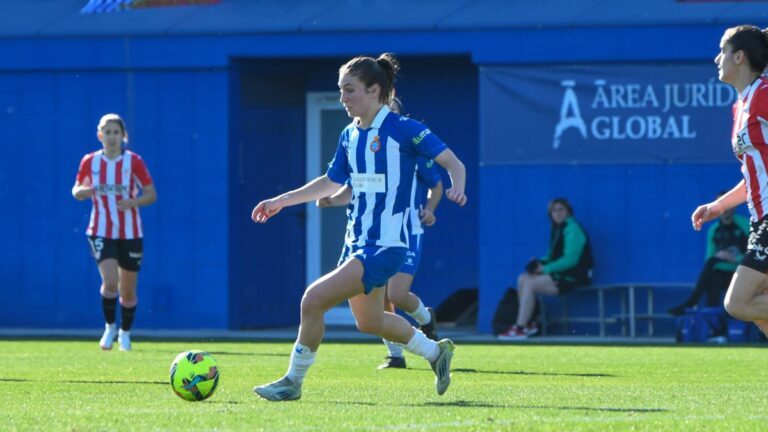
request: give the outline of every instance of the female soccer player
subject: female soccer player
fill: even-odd
[[[734,317],[746,321],[753,321],[768,336],[768,266],[768,195],[768,118],[768,79],[761,75],[768,64],[768,31],[748,24],[726,29],[720,43],[720,51],[714,60],[718,67],[720,80],[733,86],[739,94],[733,109],[734,123],[732,131],[732,150],[741,163],[744,179],[724,195],[714,201],[697,207],[691,216],[694,230],[701,230],[703,223],[718,217],[725,211],[747,201],[751,217],[751,224],[747,250],[730,283],[724,303],[727,312]]]
[[[252,211],[252,220],[264,224],[284,207],[313,201],[331,195],[349,181],[353,191],[342,262],[336,269],[318,279],[307,288],[301,303],[301,324],[286,375],[278,381],[254,388],[254,392],[265,399],[276,401],[299,399],[304,378],[314,359],[324,334],[324,313],[343,300],[348,300],[358,328],[363,331],[403,345],[405,349],[428,360],[436,376],[437,394],[444,394],[450,383],[450,365],[454,348],[451,340],[432,341],[398,315],[384,311],[384,285],[401,268],[406,258],[408,235],[404,227],[407,218],[416,159],[420,156],[434,160],[447,169],[453,186],[445,191],[447,198],[461,206],[466,203],[464,165],[444,143],[419,122],[393,114],[387,106],[392,99],[395,79],[399,66],[392,54],[383,54],[376,59],[369,57],[355,57],[339,69],[340,100],[353,122],[342,131],[335,156],[326,174],[311,181],[300,188],[259,203]]]
[[[115,114],[106,114],[100,119],[96,135],[104,148],[85,155],[81,161],[72,193],[76,200],[91,199],[93,205],[89,223],[86,233],[102,279],[101,289],[102,305],[106,326],[100,342],[101,349],[110,350],[117,335],[121,351],[131,351],[130,331],[136,310],[137,298],[136,294],[137,278],[143,253],[143,235],[142,224],[138,208],[154,203],[158,197],[151,176],[143,160],[138,154],[122,148],[128,137],[123,119]],[[118,293],[120,294],[121,314],[121,324],[119,332],[116,326],[116,306]]]
[[[411,287],[420,262],[423,243],[424,226],[432,226],[436,223],[435,211],[442,197],[443,189],[441,178],[432,160],[419,157],[417,161],[416,173],[414,177],[410,208],[410,215],[406,220],[409,236],[407,258],[400,270],[387,282],[385,296],[385,311],[394,313],[395,306],[404,311],[419,324],[419,328],[428,338],[437,341],[436,317],[433,309],[424,305],[420,298],[411,292]],[[407,368],[401,345],[384,339],[383,341],[388,351],[388,355],[378,369],[395,368]],[[318,200],[317,205],[321,208],[348,205],[352,198],[351,188],[345,185],[332,196]],[[402,115],[403,107],[399,99],[395,96],[389,106],[393,113]]]

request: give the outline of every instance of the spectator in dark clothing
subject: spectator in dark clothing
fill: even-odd
[[[723,212],[715,223],[708,229],[706,260],[693,291],[687,300],[680,304],[669,309],[669,314],[677,316],[682,315],[686,309],[695,307],[699,302],[702,296],[706,294],[706,307],[717,307],[723,304],[724,295],[730,283],[734,273],[747,248],[747,241],[749,234],[749,221],[743,216],[734,213],[736,211],[732,208]],[[724,194],[720,193],[718,198]]]

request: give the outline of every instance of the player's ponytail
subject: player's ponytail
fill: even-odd
[[[382,85],[382,94],[385,98],[381,101],[387,104],[391,103],[394,96],[394,82],[395,84],[397,74],[400,68],[399,63],[392,53],[382,53],[376,60],[376,61],[386,75],[386,87]]]
[[[399,64],[395,57],[390,53],[384,53],[376,59],[371,57],[363,56],[355,57],[340,67],[339,74],[342,75],[347,73],[356,77],[368,88],[375,84],[379,84],[380,90],[379,101],[384,104],[389,104],[394,96],[394,85],[397,73],[400,69]]]

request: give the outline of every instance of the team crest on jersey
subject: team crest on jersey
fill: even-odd
[[[372,140],[370,145],[370,149],[373,153],[377,152],[381,149],[381,145],[380,138],[377,134],[377,136],[374,136],[373,140]]]

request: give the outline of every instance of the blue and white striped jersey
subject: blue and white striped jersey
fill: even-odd
[[[420,210],[423,208],[427,201],[428,190],[435,186],[441,181],[441,177],[435,165],[434,160],[419,157],[417,161],[416,172],[414,177],[412,186],[411,213],[409,220],[409,232],[414,235],[423,234],[424,230],[420,221]]]
[[[448,147],[424,125],[414,120],[391,112],[385,105],[376,116],[370,128],[362,129],[352,123],[342,131],[334,158],[329,165],[326,175],[335,183],[351,185],[353,195],[351,203],[347,210],[348,219],[345,244],[349,246],[367,246],[406,247],[408,234],[406,221],[410,214],[413,181],[418,157],[433,159]]]

